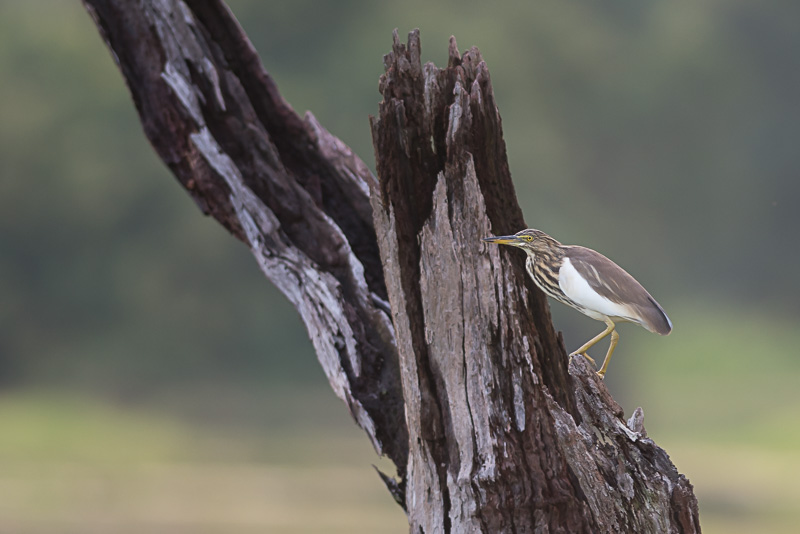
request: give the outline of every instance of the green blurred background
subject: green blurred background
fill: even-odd
[[[511,168],[527,221],[565,242],[589,245],[612,257],[640,279],[667,309],[676,327],[666,339],[626,325],[606,382],[628,413],[642,405],[648,431],[696,486],[705,533],[795,532],[800,518],[800,376],[798,197],[800,193],[800,4],[791,0],[763,3],[741,0],[675,1],[407,2],[230,1],[286,99],[300,112],[308,109],[374,167],[367,116],[378,108],[377,82],[393,28],[421,28],[424,59],[443,65],[451,33],[463,49],[476,44],[488,63],[502,117]],[[150,150],[121,77],[79,1],[0,1],[0,531],[20,533],[407,532],[406,521],[369,465],[380,461],[328,388],[297,314],[261,275],[246,249],[200,212]],[[599,330],[598,324],[555,303],[553,317],[572,349]]]

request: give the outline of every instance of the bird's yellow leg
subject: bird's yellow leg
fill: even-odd
[[[596,365],[593,359],[585,353],[595,344],[611,333],[615,331],[615,324],[610,319],[606,319],[607,328],[596,336],[587,342],[577,350],[570,354],[571,357],[580,354],[587,358],[591,363]]]
[[[611,334],[611,340],[609,348],[601,368],[597,373],[601,378],[604,378],[611,356],[615,349],[619,339],[619,334],[615,329]]]

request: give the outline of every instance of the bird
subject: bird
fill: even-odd
[[[590,348],[607,336],[611,336],[609,347],[602,365],[597,374],[604,379],[611,358],[619,339],[615,322],[630,322],[638,324],[650,331],[662,335],[668,335],[672,329],[672,323],[663,308],[636,279],[607,257],[591,249],[581,246],[565,245],[538,229],[525,229],[513,235],[485,237],[484,242],[519,247],[527,253],[526,270],[538,288],[550,297],[577,310],[587,316],[606,324],[606,329],[577,349],[570,356],[582,355],[595,365],[594,360],[586,353]]]

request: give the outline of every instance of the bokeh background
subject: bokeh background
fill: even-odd
[[[462,50],[476,44],[488,62],[504,126],[510,164],[527,222],[568,243],[589,245],[616,260],[643,282],[670,314],[676,330],[666,339],[626,325],[606,382],[628,413],[642,405],[647,429],[695,485],[705,533],[795,532],[800,518],[800,282],[800,213],[800,4],[789,0],[765,3],[736,0],[649,2],[428,2],[229,1],[285,96],[300,113],[308,109],[374,168],[367,116],[378,108],[377,82],[393,29],[421,28],[424,61],[446,62],[448,36],[454,33]],[[0,531],[19,533],[196,533],[407,532],[406,522],[370,466],[381,462],[328,388],[297,314],[259,272],[246,249],[200,212],[150,150],[122,79],[80,2],[0,0]],[[551,309],[570,349],[598,331],[598,324],[555,303]]]

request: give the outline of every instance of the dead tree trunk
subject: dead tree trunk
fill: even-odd
[[[510,233],[525,226],[509,174],[500,122],[486,66],[476,48],[460,55],[453,39],[447,68],[420,65],[419,33],[412,32],[407,48],[395,37],[380,86],[384,99],[372,124],[379,182],[350,150],[307,114],[303,120],[285,102],[228,8],[219,0],[83,0],[125,77],[150,142],[199,206],[249,246],[262,269],[299,310],[332,387],[378,450],[397,465],[398,480],[384,476],[384,481],[407,512],[412,532],[700,532],[697,504],[688,481],[675,470],[666,453],[645,436],[639,409],[627,424],[603,384],[581,358],[568,365],[562,341],[553,328],[546,299],[525,277],[520,256],[484,246],[479,239],[491,233]]]

